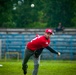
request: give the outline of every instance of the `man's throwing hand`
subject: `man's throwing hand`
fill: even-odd
[[[60,54],[62,53],[58,52],[58,56],[62,55]]]

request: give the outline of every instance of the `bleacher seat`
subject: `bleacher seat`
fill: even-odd
[[[28,34],[0,34],[0,38],[2,41],[2,51],[5,52],[12,51],[16,51],[21,53],[21,58],[25,57],[24,56],[24,54],[26,43],[35,37],[36,37],[36,35],[32,33]],[[55,34],[57,35],[53,35],[50,39],[51,39],[51,43],[50,46],[57,51],[61,52],[63,54],[67,54],[65,53],[69,54],[71,59],[74,59],[72,58],[73,56],[76,52],[76,35],[63,34],[59,35],[61,34]],[[46,57],[50,55],[50,53],[45,49],[42,54],[42,57],[46,56],[44,57]],[[65,55],[61,55],[61,57],[63,56]],[[54,57],[55,59],[57,58],[55,57]],[[69,59],[68,56],[67,59]]]

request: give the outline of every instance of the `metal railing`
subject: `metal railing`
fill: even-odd
[[[2,48],[1,46],[1,51],[2,55],[1,53],[2,58],[4,58],[6,52],[13,52],[11,51],[15,52],[19,52],[20,54],[19,53],[19,58],[23,58],[24,57],[24,53],[26,45],[26,43],[32,39],[36,36],[36,32],[37,33],[41,35],[43,34],[45,29],[3,29],[1,30],[0,28],[0,36]],[[44,50],[41,55],[42,59],[69,59],[73,60],[71,59],[76,59],[76,29],[71,30],[73,29],[68,30],[70,29],[66,30],[65,31],[64,33],[60,32],[54,34],[56,35],[54,35],[49,39],[51,39],[51,43],[50,46],[57,51],[61,52],[61,56],[59,57],[56,55],[49,52],[48,50],[44,49]]]

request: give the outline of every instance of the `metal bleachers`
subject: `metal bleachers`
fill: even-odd
[[[0,34],[0,38],[2,42],[2,57],[5,57],[5,54],[8,52],[19,52],[20,56],[20,58],[23,58],[24,57],[24,53],[26,45],[26,43],[36,36],[37,35],[31,34]]]
[[[57,56],[50,53],[49,52],[50,51],[47,51],[45,48],[45,50],[42,55],[44,56],[42,57],[48,59],[46,54],[48,52],[48,53],[51,54],[47,56],[49,57],[50,57],[54,59],[72,59],[70,60],[75,59],[76,59],[76,35],[63,34],[59,34],[59,36],[57,33],[56,35],[54,35],[50,38],[51,40],[50,48],[51,47],[55,50],[61,52],[61,56],[59,57],[57,57]],[[44,54],[45,52],[45,56]]]
[[[41,55],[41,58],[44,59],[64,59],[62,60],[67,59],[75,60],[76,58],[76,34],[71,34],[61,33],[57,34],[59,33],[56,34],[50,37],[52,38],[50,38],[51,40],[50,46],[57,51],[61,52],[61,56],[58,57],[58,56],[52,53],[51,53],[46,49],[44,49]],[[27,42],[34,38],[36,35],[34,32],[30,33],[32,32],[27,33],[25,32],[24,34],[20,33],[15,33],[15,31],[12,35],[12,33],[2,33],[0,34],[0,38],[2,42],[2,51],[1,49],[2,53],[2,58],[4,58],[6,53],[9,52],[18,52],[19,54],[19,58],[23,59],[22,58],[24,57],[24,53]],[[41,35],[41,31],[39,34]]]

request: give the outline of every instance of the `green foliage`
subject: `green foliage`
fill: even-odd
[[[35,22],[30,24],[25,28],[46,28],[47,24],[45,23],[37,22]]]
[[[76,0],[23,0],[25,1],[19,0],[0,0],[0,27],[7,28],[32,28],[30,27],[35,28],[40,28],[53,27],[57,27],[58,23],[61,22],[64,27],[76,27]],[[33,8],[32,9],[30,5],[33,3],[35,4],[35,7]]]
[[[49,1],[49,2],[47,6],[49,5],[49,7],[48,8],[49,10],[45,11],[47,14],[46,14],[48,18],[48,28],[49,26],[52,26],[52,27],[57,27],[58,23],[61,22],[65,27],[72,27],[71,19],[74,17],[74,11],[73,10],[75,9],[73,5],[74,5],[73,1],[72,1],[71,0],[69,1],[69,0],[58,0],[58,1],[57,0],[52,0],[51,2]],[[50,9],[49,9],[50,6]],[[74,8],[74,9],[73,8]],[[49,17],[48,17],[49,16]]]

